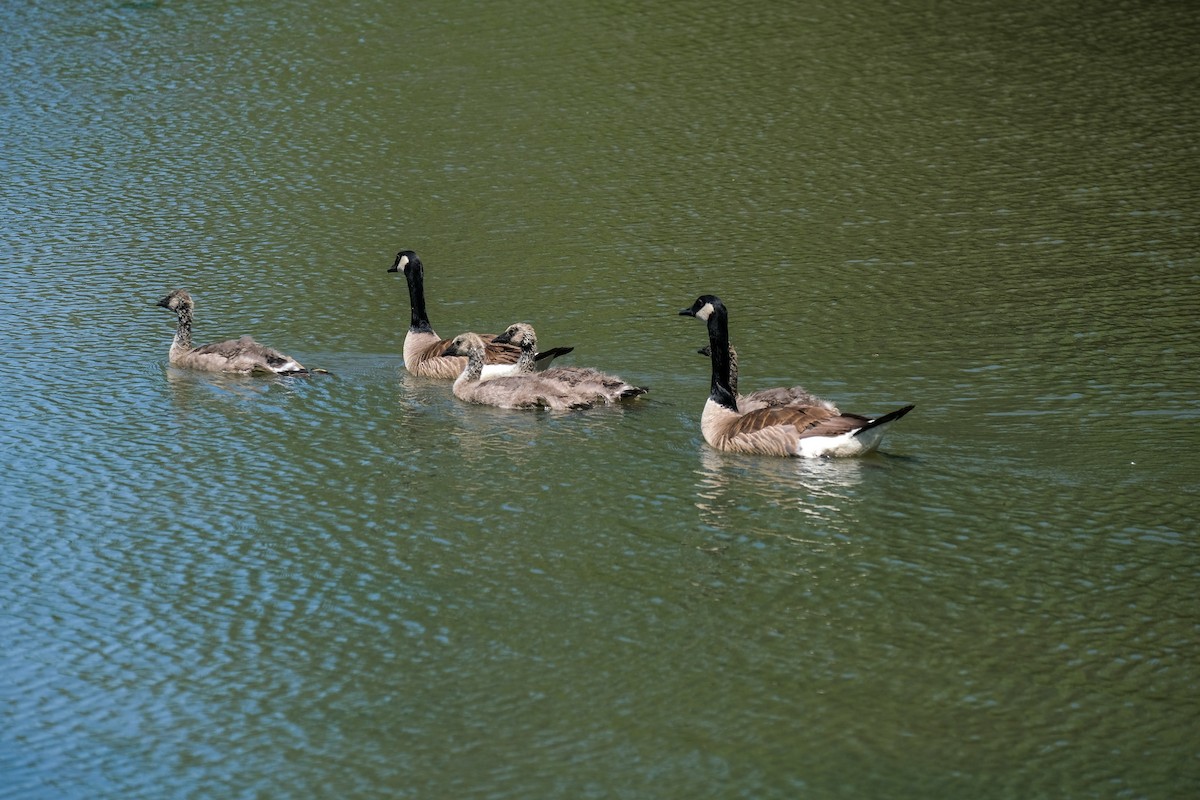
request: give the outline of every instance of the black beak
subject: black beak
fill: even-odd
[[[165,308],[169,308],[169,297],[165,297],[156,303],[156,306]]]
[[[690,308],[678,311],[679,315],[684,316],[695,316],[694,311]]]
[[[398,253],[391,267],[386,271],[389,273],[400,272],[400,262],[403,256],[403,253]]]

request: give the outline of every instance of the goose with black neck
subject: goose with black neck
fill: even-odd
[[[715,295],[701,295],[690,307],[679,311],[680,315],[695,317],[707,324],[711,365],[710,393],[701,418],[701,433],[710,446],[724,451],[779,456],[806,457],[851,457],[864,455],[877,449],[887,427],[913,409],[914,405],[907,405],[876,418],[839,412],[824,405],[799,406],[793,405],[758,408],[749,411],[739,410],[736,391],[731,386],[731,364],[728,325],[728,311],[724,303]]]

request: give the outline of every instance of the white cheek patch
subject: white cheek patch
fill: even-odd
[[[402,256],[398,265],[401,270],[407,269],[406,268],[410,262],[410,261],[408,256]]]
[[[706,303],[700,310],[696,312],[695,316],[702,321],[707,321],[712,314],[714,309],[711,303]]]

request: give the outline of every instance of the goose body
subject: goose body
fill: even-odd
[[[701,419],[701,434],[712,447],[726,451],[780,456],[813,457],[850,457],[863,455],[877,448],[888,425],[911,411],[914,406],[908,405],[876,418],[844,413],[823,404],[805,405],[791,404],[740,409],[731,380],[732,373],[728,329],[728,312],[722,301],[713,295],[703,295],[679,314],[695,317],[706,323],[709,336],[709,352],[712,368],[710,391]]]
[[[619,377],[588,367],[573,366],[551,367],[539,372],[544,377],[564,382],[578,392],[592,392],[602,397],[604,402],[611,403],[645,394],[648,389],[631,385]],[[514,343],[520,347],[521,355],[518,361],[518,371],[527,372],[532,371],[537,343],[536,332],[529,323],[514,323],[493,340],[498,343]]]
[[[177,289],[156,304],[174,312],[178,320],[176,331],[168,355],[169,363],[176,366],[206,371],[244,374],[259,373],[271,373],[285,375],[307,375],[310,371],[294,359],[247,336],[196,347],[192,346],[192,328],[194,312],[194,302],[188,290]]]
[[[466,358],[466,367],[453,384],[453,394],[463,401],[509,409],[548,408],[558,410],[582,409],[610,402],[603,391],[587,383],[576,384],[535,371],[481,380],[486,344],[478,334],[463,333],[451,341],[447,354]]]
[[[443,339],[436,334],[428,319],[423,284],[424,271],[422,263],[414,251],[405,250],[399,252],[388,272],[402,272],[406,279],[409,294],[411,316],[409,328],[404,341],[403,356],[405,368],[415,375],[452,381],[462,374],[467,362],[466,358],[446,353],[452,340]],[[514,373],[521,353],[516,344],[494,344],[495,335],[477,334],[485,344],[483,380]],[[573,351],[572,347],[561,347],[535,355],[533,370],[545,369],[555,357]]]

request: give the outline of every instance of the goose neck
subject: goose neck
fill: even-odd
[[[172,345],[172,349],[187,351],[192,350],[192,337],[193,311],[191,305],[183,304],[177,310],[177,326]]]
[[[722,308],[718,308],[708,317],[707,324],[710,343],[710,356],[712,368],[710,390],[710,398],[715,402],[733,411],[737,410],[736,395],[731,386],[731,376],[732,372],[726,311]]]
[[[533,372],[536,368],[536,340],[531,337],[527,337],[521,341],[520,348],[520,355],[515,368],[514,372],[518,373]]]
[[[481,379],[485,358],[485,352],[483,348],[472,348],[467,355],[467,363],[461,378],[462,380],[470,382],[476,382]]]
[[[410,322],[410,331],[421,332],[431,332],[432,328],[427,315],[423,283],[423,267],[418,262],[410,265],[405,271],[405,275],[409,293],[411,317]]]

